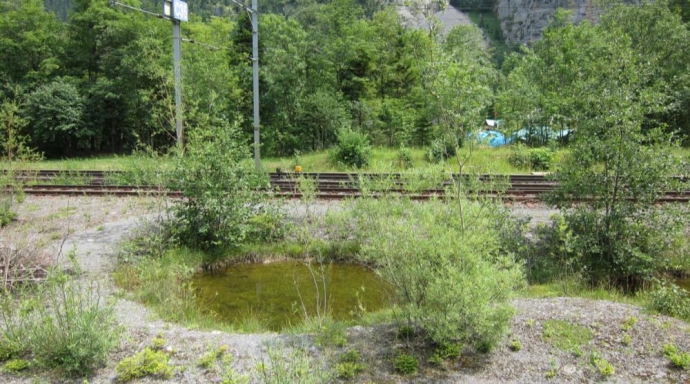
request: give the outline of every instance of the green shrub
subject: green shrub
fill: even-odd
[[[401,353],[395,357],[394,362],[394,369],[398,372],[404,375],[412,375],[418,373],[419,364],[417,359],[415,356],[405,353]]]
[[[342,379],[352,379],[358,374],[364,371],[364,367],[362,364],[350,362],[342,362],[336,364],[335,367],[336,372],[336,376]]]
[[[658,285],[656,289],[651,292],[651,304],[653,309],[663,314],[684,319],[690,319],[690,298],[687,291],[673,283],[663,280]]]
[[[407,323],[423,330],[435,344],[441,345],[459,342],[472,347],[483,345],[491,347],[501,338],[512,314],[509,298],[513,289],[523,283],[522,271],[512,258],[499,252],[500,240],[496,225],[502,216],[497,212],[481,208],[479,204],[465,200],[445,202],[433,201],[423,204],[416,204],[408,200],[362,200],[355,202],[353,217],[358,218],[356,236],[362,240],[359,256],[362,260],[376,265],[381,274],[394,288],[391,297],[400,308]],[[472,226],[463,226],[470,221]]]
[[[401,146],[398,151],[397,156],[397,163],[400,168],[405,169],[409,169],[414,167],[414,163],[411,150],[407,147]]]
[[[456,155],[457,151],[457,148],[462,146],[462,142],[460,142],[456,139],[454,137],[445,135],[432,141],[426,154],[427,161],[434,163],[438,163],[446,160]]]
[[[83,375],[88,374],[101,364],[105,363],[109,352],[119,341],[120,330],[116,323],[111,306],[104,304],[96,286],[82,286],[70,280],[64,274],[51,272],[46,282],[34,289],[33,293],[28,291],[21,294],[22,300],[18,302],[8,294],[3,297],[0,306],[2,313],[0,327],[5,334],[5,338],[15,350],[30,353],[39,364],[51,368],[56,368],[70,375]]]
[[[673,177],[679,171],[681,158],[673,153],[670,136],[657,129],[642,130],[640,119],[629,116],[617,118],[616,130],[611,130],[609,124],[598,118],[581,120],[576,139],[566,156],[564,164],[554,176],[559,185],[546,197],[548,202],[560,208],[575,239],[571,252],[579,271],[590,285],[615,287],[631,293],[642,289],[657,275],[667,269],[670,257],[678,248],[683,249],[687,243],[687,235],[682,235],[690,219],[684,207],[674,206],[656,207],[653,203],[667,192],[681,188]],[[636,110],[631,106],[618,108],[621,117]]]
[[[14,359],[6,362],[3,367],[4,370],[11,373],[17,373],[22,371],[30,367],[30,362],[26,360],[22,359]]]
[[[508,158],[509,164],[518,169],[529,169],[531,166],[530,153],[521,146],[516,146],[511,153]]]
[[[336,162],[349,167],[360,168],[366,167],[369,163],[371,155],[371,148],[368,137],[363,133],[347,128],[341,128],[337,134],[337,144],[333,151],[333,158]]]
[[[542,171],[549,170],[553,162],[553,158],[555,154],[554,151],[548,148],[539,148],[527,149],[520,145],[514,147],[508,159],[510,165],[518,169],[529,169],[537,171]]]
[[[539,171],[544,171],[550,169],[553,161],[554,153],[551,149],[545,148],[534,148],[529,151],[529,159],[530,165],[532,170]]]
[[[119,382],[128,382],[135,379],[147,376],[153,376],[162,379],[167,379],[171,378],[174,372],[174,367],[169,365],[169,355],[161,351],[154,351],[148,347],[131,357],[124,359],[116,365],[117,378]]]
[[[254,187],[267,186],[265,175],[259,174],[252,164],[245,161],[249,149],[241,138],[236,126],[212,122],[206,127],[191,131],[184,156],[178,156],[173,172],[173,187],[181,192],[185,198],[173,206],[173,218],[167,226],[173,238],[178,244],[192,248],[206,250],[237,247],[246,241],[251,228],[250,221],[252,217],[266,212],[259,209],[262,199]],[[270,221],[263,218],[262,224]]]
[[[336,376],[342,379],[349,379],[353,378],[358,374],[364,371],[365,366],[359,362],[361,358],[359,352],[356,350],[348,350],[339,356],[338,361],[335,367]]]
[[[455,359],[459,357],[461,353],[462,349],[462,344],[454,343],[448,343],[442,345],[436,349],[435,353],[439,355],[442,359]]]

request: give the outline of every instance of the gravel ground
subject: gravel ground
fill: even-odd
[[[445,370],[430,370],[424,366],[418,375],[404,379],[392,372],[391,355],[396,347],[391,326],[355,327],[348,330],[349,346],[361,350],[367,366],[366,372],[359,377],[360,382],[371,381],[379,383],[411,382],[430,383],[524,383],[547,382],[546,373],[552,369],[557,375],[551,382],[595,382],[604,379],[590,361],[591,355],[596,352],[614,366],[616,372],[607,380],[611,382],[690,382],[690,373],[670,368],[661,351],[662,344],[673,343],[683,350],[690,351],[690,327],[682,321],[645,313],[640,308],[611,302],[569,298],[515,299],[516,315],[512,321],[509,335],[501,345],[488,355],[466,354]],[[117,319],[126,331],[120,348],[113,352],[106,367],[101,368],[89,379],[89,383],[110,383],[116,381],[115,366],[117,362],[150,344],[152,338],[160,335],[167,341],[166,349],[170,350],[177,373],[168,381],[182,383],[221,382],[221,373],[202,369],[196,366],[199,357],[209,349],[227,344],[234,359],[231,366],[236,372],[248,375],[252,382],[257,381],[256,366],[267,358],[267,345],[274,343],[290,344],[296,340],[307,344],[309,350],[318,355],[320,351],[311,345],[311,337],[273,334],[230,334],[218,331],[199,331],[157,320],[153,313],[141,305],[126,299],[114,287],[108,274],[114,266],[116,245],[145,219],[153,219],[168,202],[151,198],[88,198],[29,197],[19,210],[19,220],[8,229],[0,231],[1,241],[8,242],[22,237],[31,237],[55,256],[62,249],[62,262],[66,250],[74,248],[85,279],[97,280],[114,305]],[[595,337],[583,348],[583,355],[579,357],[551,345],[543,339],[544,322],[554,319],[564,320],[590,329]],[[515,205],[510,208],[516,215],[532,217],[532,223],[545,222],[554,211],[540,205]],[[51,376],[23,377],[0,374],[0,382],[34,383],[56,381]],[[622,343],[624,334],[623,323],[632,316],[640,320],[628,331],[633,341],[627,346]],[[288,214],[297,217],[304,216],[308,210],[302,203],[288,203]],[[322,213],[341,206],[337,203],[318,203],[308,208],[310,212]],[[519,340],[523,348],[517,352],[510,351],[509,342]],[[156,382],[160,380],[145,379],[137,382]],[[60,239],[68,234],[66,243]]]

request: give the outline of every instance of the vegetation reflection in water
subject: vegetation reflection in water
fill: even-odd
[[[689,292],[690,292],[690,278],[686,277],[681,279],[676,279],[675,282],[678,286],[684,289]]]
[[[373,271],[357,265],[330,263],[321,265],[316,263],[311,264],[311,270],[307,263],[295,262],[276,262],[265,264],[245,264],[231,267],[220,273],[202,275],[194,279],[194,284],[199,290],[199,299],[222,319],[231,323],[239,323],[245,318],[252,316],[260,320],[268,329],[278,331],[286,326],[299,324],[304,318],[305,309],[310,317],[317,314],[317,294],[319,298],[318,311],[324,312],[324,280],[325,282],[326,312],[334,319],[350,319],[364,311],[374,311],[386,307],[387,285]]]

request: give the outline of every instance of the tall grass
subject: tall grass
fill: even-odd
[[[17,291],[3,291],[0,295],[0,328],[2,332],[0,339],[0,357],[9,358],[17,357],[34,359],[39,366],[56,369],[70,376],[87,375],[106,362],[110,350],[119,343],[120,330],[117,326],[111,306],[106,303],[97,284],[84,284],[73,280],[62,272],[52,270],[45,282],[35,286],[24,286]]]

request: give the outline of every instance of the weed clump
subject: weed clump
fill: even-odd
[[[394,362],[394,370],[404,375],[412,375],[418,373],[419,363],[416,357],[410,354],[405,353],[401,353],[395,357]]]
[[[566,321],[560,320],[551,320],[544,322],[544,329],[542,337],[547,342],[560,349],[568,351],[573,351],[587,344],[593,337],[591,332],[588,328],[574,324],[571,324]]]
[[[365,365],[360,362],[361,358],[359,352],[356,350],[349,350],[340,355],[339,362],[335,365],[336,377],[343,379],[351,379],[353,378],[365,370]]]
[[[690,353],[680,351],[676,345],[672,344],[666,344],[662,347],[662,351],[664,355],[669,361],[671,365],[675,368],[686,369],[690,368]]]
[[[11,292],[0,293],[0,329],[4,334],[1,351],[4,358],[26,355],[31,355],[40,366],[57,369],[70,376],[89,374],[98,366],[105,363],[109,352],[119,341],[119,331],[110,306],[103,305],[97,286],[82,286],[60,272],[51,272],[44,283],[21,292],[22,299],[17,301]]]
[[[3,367],[4,370],[10,373],[18,373],[29,368],[30,366],[30,362],[26,360],[22,359],[13,359],[6,362]]]
[[[514,352],[517,352],[521,350],[522,349],[522,345],[519,340],[515,339],[514,339],[510,342],[509,346],[510,350]]]
[[[167,379],[171,378],[174,372],[174,367],[169,365],[169,355],[161,351],[155,351],[148,347],[131,357],[126,358],[117,364],[116,369],[118,381],[124,383],[139,378],[147,376],[152,376],[163,379]]]

